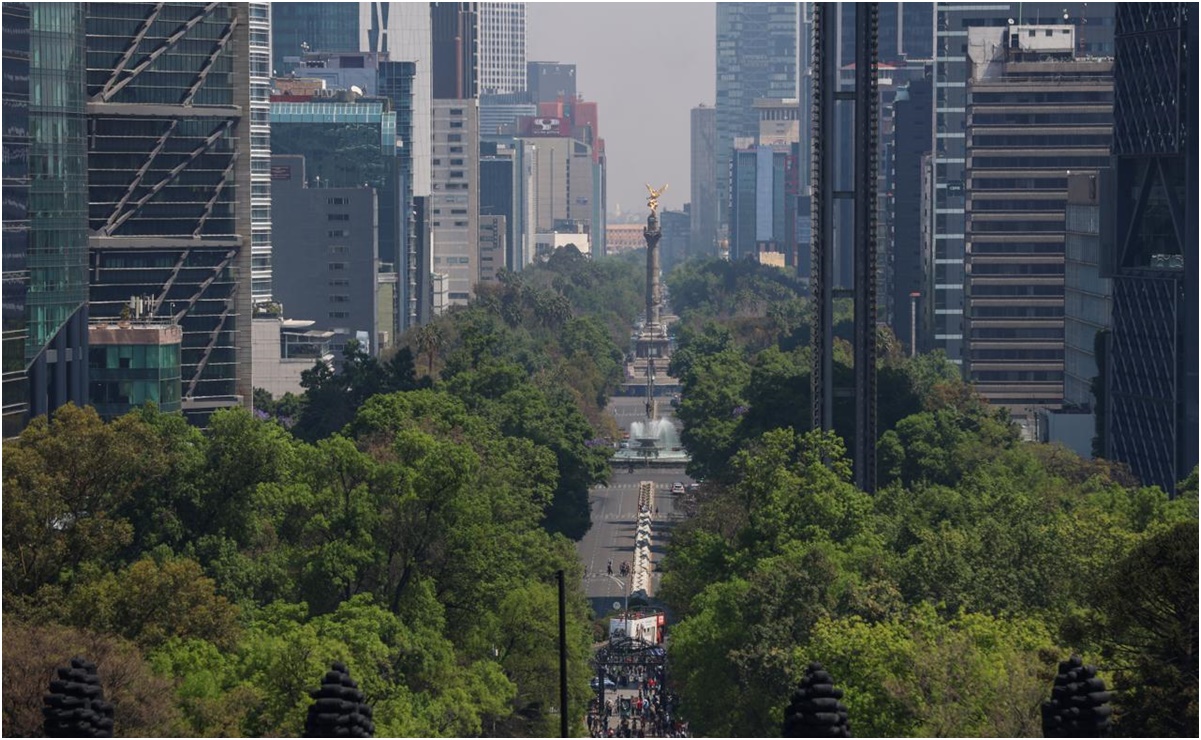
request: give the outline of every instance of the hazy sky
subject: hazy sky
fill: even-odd
[[[646,213],[644,182],[657,187],[669,182],[670,188],[660,200],[665,208],[680,209],[690,198],[690,109],[699,104],[714,105],[715,90],[715,7],[713,3],[596,3],[530,2],[527,6],[527,58],[531,61],[554,61],[577,64],[577,92],[599,104],[599,126],[608,158],[608,208],[611,214],[620,205],[623,213]]]

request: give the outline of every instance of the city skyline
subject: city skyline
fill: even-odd
[[[609,212],[646,214],[644,183],[671,185],[660,201],[664,209],[679,210],[690,198],[690,145],[688,135],[691,110],[699,104],[713,106],[715,93],[715,3],[529,3],[527,10],[527,58],[531,61],[555,61],[577,65],[577,90],[585,99],[598,103],[607,149]],[[652,87],[651,80],[672,81]],[[629,49],[633,53],[613,53],[618,49]]]

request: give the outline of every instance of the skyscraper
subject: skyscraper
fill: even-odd
[[[527,63],[527,88],[531,95],[533,103],[556,102],[560,97],[570,100],[576,98],[576,65],[551,62],[532,61]]]
[[[87,228],[84,7],[77,3],[3,3],[4,82],[3,89],[3,298],[3,436],[17,435],[31,416],[45,414],[68,402],[87,403]]]
[[[931,150],[934,159],[932,244],[930,248],[933,258],[933,335],[930,346],[945,350],[951,362],[961,364],[964,358],[964,272],[966,117],[968,68],[967,53],[968,29],[972,27],[1006,27],[1011,24],[1067,23],[1076,27],[1076,52],[1082,56],[1113,56],[1113,3],[999,3],[987,5],[950,3],[937,3],[935,7],[934,90],[934,123]]]
[[[715,168],[719,229],[728,226],[730,161],[735,137],[756,137],[759,126],[758,112],[751,106],[756,98],[797,98],[797,61],[798,5],[794,3],[773,3],[725,2],[716,4],[716,135]]]
[[[971,76],[968,82],[965,229],[967,279],[965,305],[965,366],[975,387],[990,403],[1008,407],[1013,416],[1028,416],[1036,408],[1060,408],[1064,398],[1064,269],[1065,211],[1070,173],[1103,167],[1108,162],[1112,109],[1112,62],[1075,57],[1075,28],[1067,24],[1014,26],[969,28],[968,42]]]
[[[718,195],[716,189],[715,161],[716,127],[716,110],[712,107],[701,105],[691,110],[691,165],[690,178],[691,182],[690,233],[689,255],[717,256],[717,235]]]
[[[270,126],[269,122],[271,82],[271,23],[270,2],[250,2],[248,6],[249,21],[250,129],[251,266],[251,286],[252,300],[258,304],[272,301],[272,240],[270,158]]]
[[[194,421],[203,422],[214,409],[251,403],[251,218],[254,199],[246,197],[251,185],[250,65],[247,5],[232,3],[201,5],[178,3],[88,3],[87,7],[88,182],[91,285],[90,312],[95,317],[117,318],[133,298],[142,298],[149,315],[181,325],[182,410]]]
[[[282,75],[291,72],[293,63],[283,61],[289,57],[300,57],[305,50],[328,52],[387,52],[391,62],[411,62],[414,66],[412,89],[412,160],[413,194],[418,197],[428,195],[430,187],[430,124],[429,113],[431,106],[431,9],[429,3],[364,1],[358,2],[270,2],[272,49],[275,73]]]
[[[430,2],[429,6],[432,71],[431,94],[434,99],[460,99],[477,98],[480,90],[479,59],[479,20],[478,3],[448,2]]]
[[[1105,456],[1127,463],[1145,485],[1157,485],[1171,493],[1198,461],[1198,227],[1195,206],[1199,197],[1196,140],[1198,134],[1197,5],[1189,3],[1122,4],[1118,6],[1115,29],[1113,167],[1116,180],[1113,253],[1109,259],[1112,272],[1112,336],[1106,355]]]
[[[484,2],[478,4],[479,83],[480,92],[486,94],[508,94],[527,90],[526,33],[526,8],[524,2]]]

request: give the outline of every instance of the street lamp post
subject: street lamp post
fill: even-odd
[[[617,583],[624,593],[624,607],[623,620],[628,633],[628,610],[629,592],[625,582],[612,575],[607,575],[607,577]]]

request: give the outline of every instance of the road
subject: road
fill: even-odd
[[[609,487],[597,487],[590,492],[592,528],[577,544],[577,550],[585,567],[584,589],[596,612],[602,615],[612,610],[615,602],[624,602],[628,581],[619,574],[620,562],[633,560],[634,540],[637,523],[638,485],[640,481],[653,481],[656,485],[655,499],[659,514],[654,519],[652,534],[652,560],[658,562],[664,556],[666,540],[671,528],[679,518],[675,505],[676,497],[670,494],[670,485],[676,481],[690,483],[682,469],[638,467],[632,475],[625,467],[615,467]],[[631,423],[645,418],[644,399],[612,398],[609,409],[623,430],[628,430]],[[670,407],[664,398],[660,408],[660,415],[670,419]],[[614,578],[608,577],[606,572],[608,560],[613,560]],[[658,585],[658,573],[652,576],[652,596]]]

